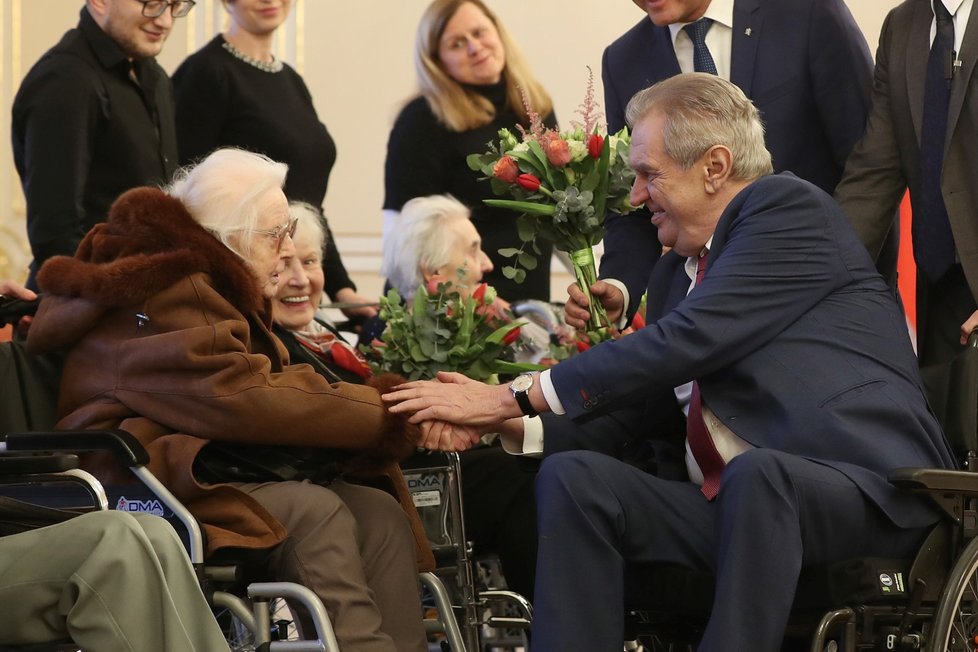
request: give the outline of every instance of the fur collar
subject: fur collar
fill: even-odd
[[[95,226],[82,241],[74,257],[59,256],[46,261],[38,275],[38,283],[42,291],[55,296],[83,298],[106,307],[118,307],[140,303],[189,275],[202,272],[209,274],[216,290],[244,314],[263,310],[264,302],[258,281],[244,262],[194,220],[181,202],[156,188],[144,187],[128,191],[119,197],[111,208],[106,222]]]

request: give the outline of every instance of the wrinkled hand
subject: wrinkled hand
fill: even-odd
[[[579,330],[583,330],[587,327],[590,316],[588,308],[589,304],[588,296],[575,283],[568,286],[568,299],[565,305],[565,321],[571,326]],[[611,324],[617,324],[620,320],[624,310],[624,297],[620,289],[608,283],[599,280],[590,287],[591,294],[599,301],[606,311]]]
[[[978,329],[978,311],[976,311],[961,325],[960,332],[960,342],[962,345],[966,345],[972,332]]]
[[[391,391],[382,395],[382,399],[391,404],[389,408],[392,413],[411,414],[410,422],[419,424],[428,421],[438,421],[462,426],[493,427],[507,419],[521,414],[507,387],[489,385],[472,380],[459,373],[438,372],[437,381],[414,381],[397,386]]]
[[[488,428],[480,428],[453,424],[443,421],[426,421],[421,424],[421,435],[418,445],[428,450],[438,450],[452,452],[465,451],[478,444]]]

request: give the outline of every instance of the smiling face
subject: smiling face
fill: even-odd
[[[149,18],[142,15],[143,4],[134,0],[90,0],[88,6],[93,19],[100,27],[126,54],[129,58],[137,60],[152,58],[160,54],[164,44],[172,29],[174,20],[169,8],[156,18]]]
[[[484,85],[497,83],[500,79],[505,65],[505,53],[497,30],[490,18],[471,2],[466,2],[460,6],[446,24],[438,44],[438,57],[445,72],[457,82],[467,84]]]
[[[664,26],[676,23],[687,23],[692,22],[702,17],[709,5],[711,0],[632,0],[636,5],[647,13],[654,24],[658,26]]]
[[[281,237],[274,237],[266,233],[258,233],[257,231],[276,232],[280,233],[291,223],[287,200],[281,188],[274,187],[269,189],[258,198],[259,218],[254,232],[242,231],[238,237],[242,241],[236,243],[238,250],[247,252],[246,261],[252,269],[262,286],[264,296],[272,299],[275,295],[281,274],[285,270],[286,259],[294,255],[295,249],[292,239],[287,233]]]
[[[281,274],[273,307],[273,319],[279,324],[289,330],[302,330],[313,320],[316,310],[320,304],[324,285],[324,274],[322,266],[322,252],[315,237],[306,229],[299,228],[295,243],[295,255],[287,261],[285,271]]]
[[[274,32],[286,19],[291,8],[292,0],[225,0],[225,6],[235,26],[253,35],[265,35]]]
[[[632,136],[629,163],[637,174],[629,197],[633,205],[644,204],[652,213],[651,221],[657,227],[659,241],[684,256],[698,256],[711,237],[721,212],[709,190],[709,155],[705,154],[686,171],[667,154],[664,139],[665,115],[654,109],[636,124]]]

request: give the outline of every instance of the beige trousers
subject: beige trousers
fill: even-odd
[[[342,652],[423,652],[427,650],[420,603],[414,541],[407,518],[398,502],[384,491],[337,480],[327,488],[306,482],[284,482],[234,485],[252,496],[286,527],[292,539],[277,550],[273,562],[277,569],[277,579],[299,583],[313,590],[325,604]]]
[[[95,652],[228,652],[227,644],[201,592],[184,547],[169,524],[158,517],[111,511],[86,514],[53,526],[0,538],[0,644],[40,643],[69,638],[84,650]]]

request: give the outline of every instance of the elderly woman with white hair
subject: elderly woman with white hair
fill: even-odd
[[[63,350],[66,354],[59,406],[61,428],[122,428],[134,434],[151,454],[150,468],[190,509],[204,526],[209,554],[225,548],[268,549],[274,577],[303,584],[316,592],[326,605],[342,649],[384,652],[425,651],[412,532],[403,510],[387,493],[336,479],[346,464],[381,467],[411,451],[417,435],[383,408],[376,388],[327,381],[306,365],[289,366],[285,348],[271,332],[270,305],[287,258],[293,255],[295,224],[282,189],[288,167],[253,153],[225,149],[180,172],[168,189],[132,189],[115,201],[107,220],[87,234],[75,256],[49,259],[37,278],[45,295],[28,337],[33,351]],[[127,472],[110,459],[91,458],[86,466],[104,481],[125,481]],[[384,516],[363,522],[356,517],[363,510]]]

